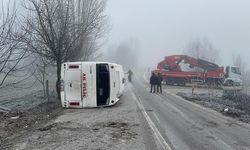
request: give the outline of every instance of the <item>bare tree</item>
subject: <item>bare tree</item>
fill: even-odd
[[[80,52],[75,54],[74,60],[89,60],[94,59],[99,56],[97,52],[99,48],[102,44],[102,42],[98,41],[108,30],[109,28],[108,29],[107,19],[103,12],[105,8],[105,0],[73,0],[71,15],[74,16],[73,21],[77,24],[81,24],[85,30],[83,35],[76,41],[78,47],[76,49]]]
[[[17,76],[16,72],[21,70],[25,68],[24,64],[20,65],[22,61],[23,60],[28,57],[29,53],[23,49],[25,49],[23,43],[19,40],[26,35],[22,32],[18,32],[19,29],[16,24],[17,17],[16,13],[15,2],[12,1],[12,4],[10,1],[5,9],[3,7],[0,17],[0,87],[6,86],[8,85],[15,84],[21,81],[8,80],[8,77],[12,76],[16,77]],[[8,82],[5,84],[6,80]]]
[[[26,22],[22,28],[30,34],[22,40],[28,45],[28,49],[51,61],[55,62],[57,69],[57,90],[58,98],[60,98],[60,88],[59,84],[61,76],[60,74],[61,70],[61,66],[62,62],[68,61],[85,60],[92,56],[96,53],[95,41],[104,32],[103,27],[105,23],[105,19],[106,17],[103,12],[105,7],[105,2],[101,0],[82,0],[84,1],[76,0],[40,0],[42,1],[34,0],[26,0],[24,7],[30,12],[30,16],[26,18]]]
[[[212,43],[205,39],[203,40],[198,40],[189,42],[184,52],[185,53],[192,56],[193,57],[202,59],[213,62],[218,62],[219,60],[219,50],[214,47]]]

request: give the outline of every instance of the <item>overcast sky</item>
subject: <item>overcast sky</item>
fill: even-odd
[[[150,66],[155,65],[167,55],[178,54],[182,54],[187,44],[191,41],[199,39],[208,39],[213,45],[213,46],[220,50],[221,65],[232,65],[232,56],[241,55],[246,63],[250,57],[250,0],[107,0],[106,14],[108,15],[111,27],[107,42],[106,42],[101,51],[107,52],[109,48],[132,39],[139,42],[140,62]],[[7,0],[1,0],[5,5]]]
[[[221,65],[231,65],[232,55],[241,55],[246,62],[250,57],[250,0],[108,0],[106,12],[109,18],[112,29],[109,34],[109,38],[102,50],[105,50],[112,45],[117,44],[132,38],[138,40],[140,45],[140,60],[149,65],[155,64],[165,56],[175,54],[181,54],[185,48],[188,42],[198,39],[208,39],[214,46],[220,50]]]

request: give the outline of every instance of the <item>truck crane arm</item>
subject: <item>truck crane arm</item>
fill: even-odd
[[[181,71],[181,69],[179,65],[182,62],[186,63],[190,65],[190,68],[197,67],[201,68],[205,70],[212,71],[210,70],[215,70],[219,68],[219,66],[211,62],[205,61],[207,60],[200,59],[196,59],[192,57],[185,55],[174,55],[170,56],[167,56],[163,61],[158,64],[157,68],[160,69],[164,69],[172,71]]]

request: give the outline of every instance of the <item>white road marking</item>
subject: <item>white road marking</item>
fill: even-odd
[[[149,81],[146,77],[146,74],[144,72],[143,77],[146,82],[150,82]]]
[[[155,113],[154,111],[153,114],[159,124],[160,124],[160,119],[158,117]]]
[[[155,136],[158,141],[163,149],[166,150],[172,150],[169,145],[165,140],[155,125],[148,115],[140,101],[141,101],[139,97],[136,97],[136,96],[132,90],[130,88],[132,95],[136,101],[137,104],[139,108],[142,112],[143,115],[147,121]]]

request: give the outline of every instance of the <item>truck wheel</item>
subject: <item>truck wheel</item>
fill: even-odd
[[[186,86],[186,82],[185,79],[182,79],[181,81],[181,85],[184,86]]]
[[[231,80],[229,80],[224,84],[227,86],[233,86],[234,84],[235,83]]]
[[[229,82],[229,86],[234,86],[234,82],[230,80]]]

